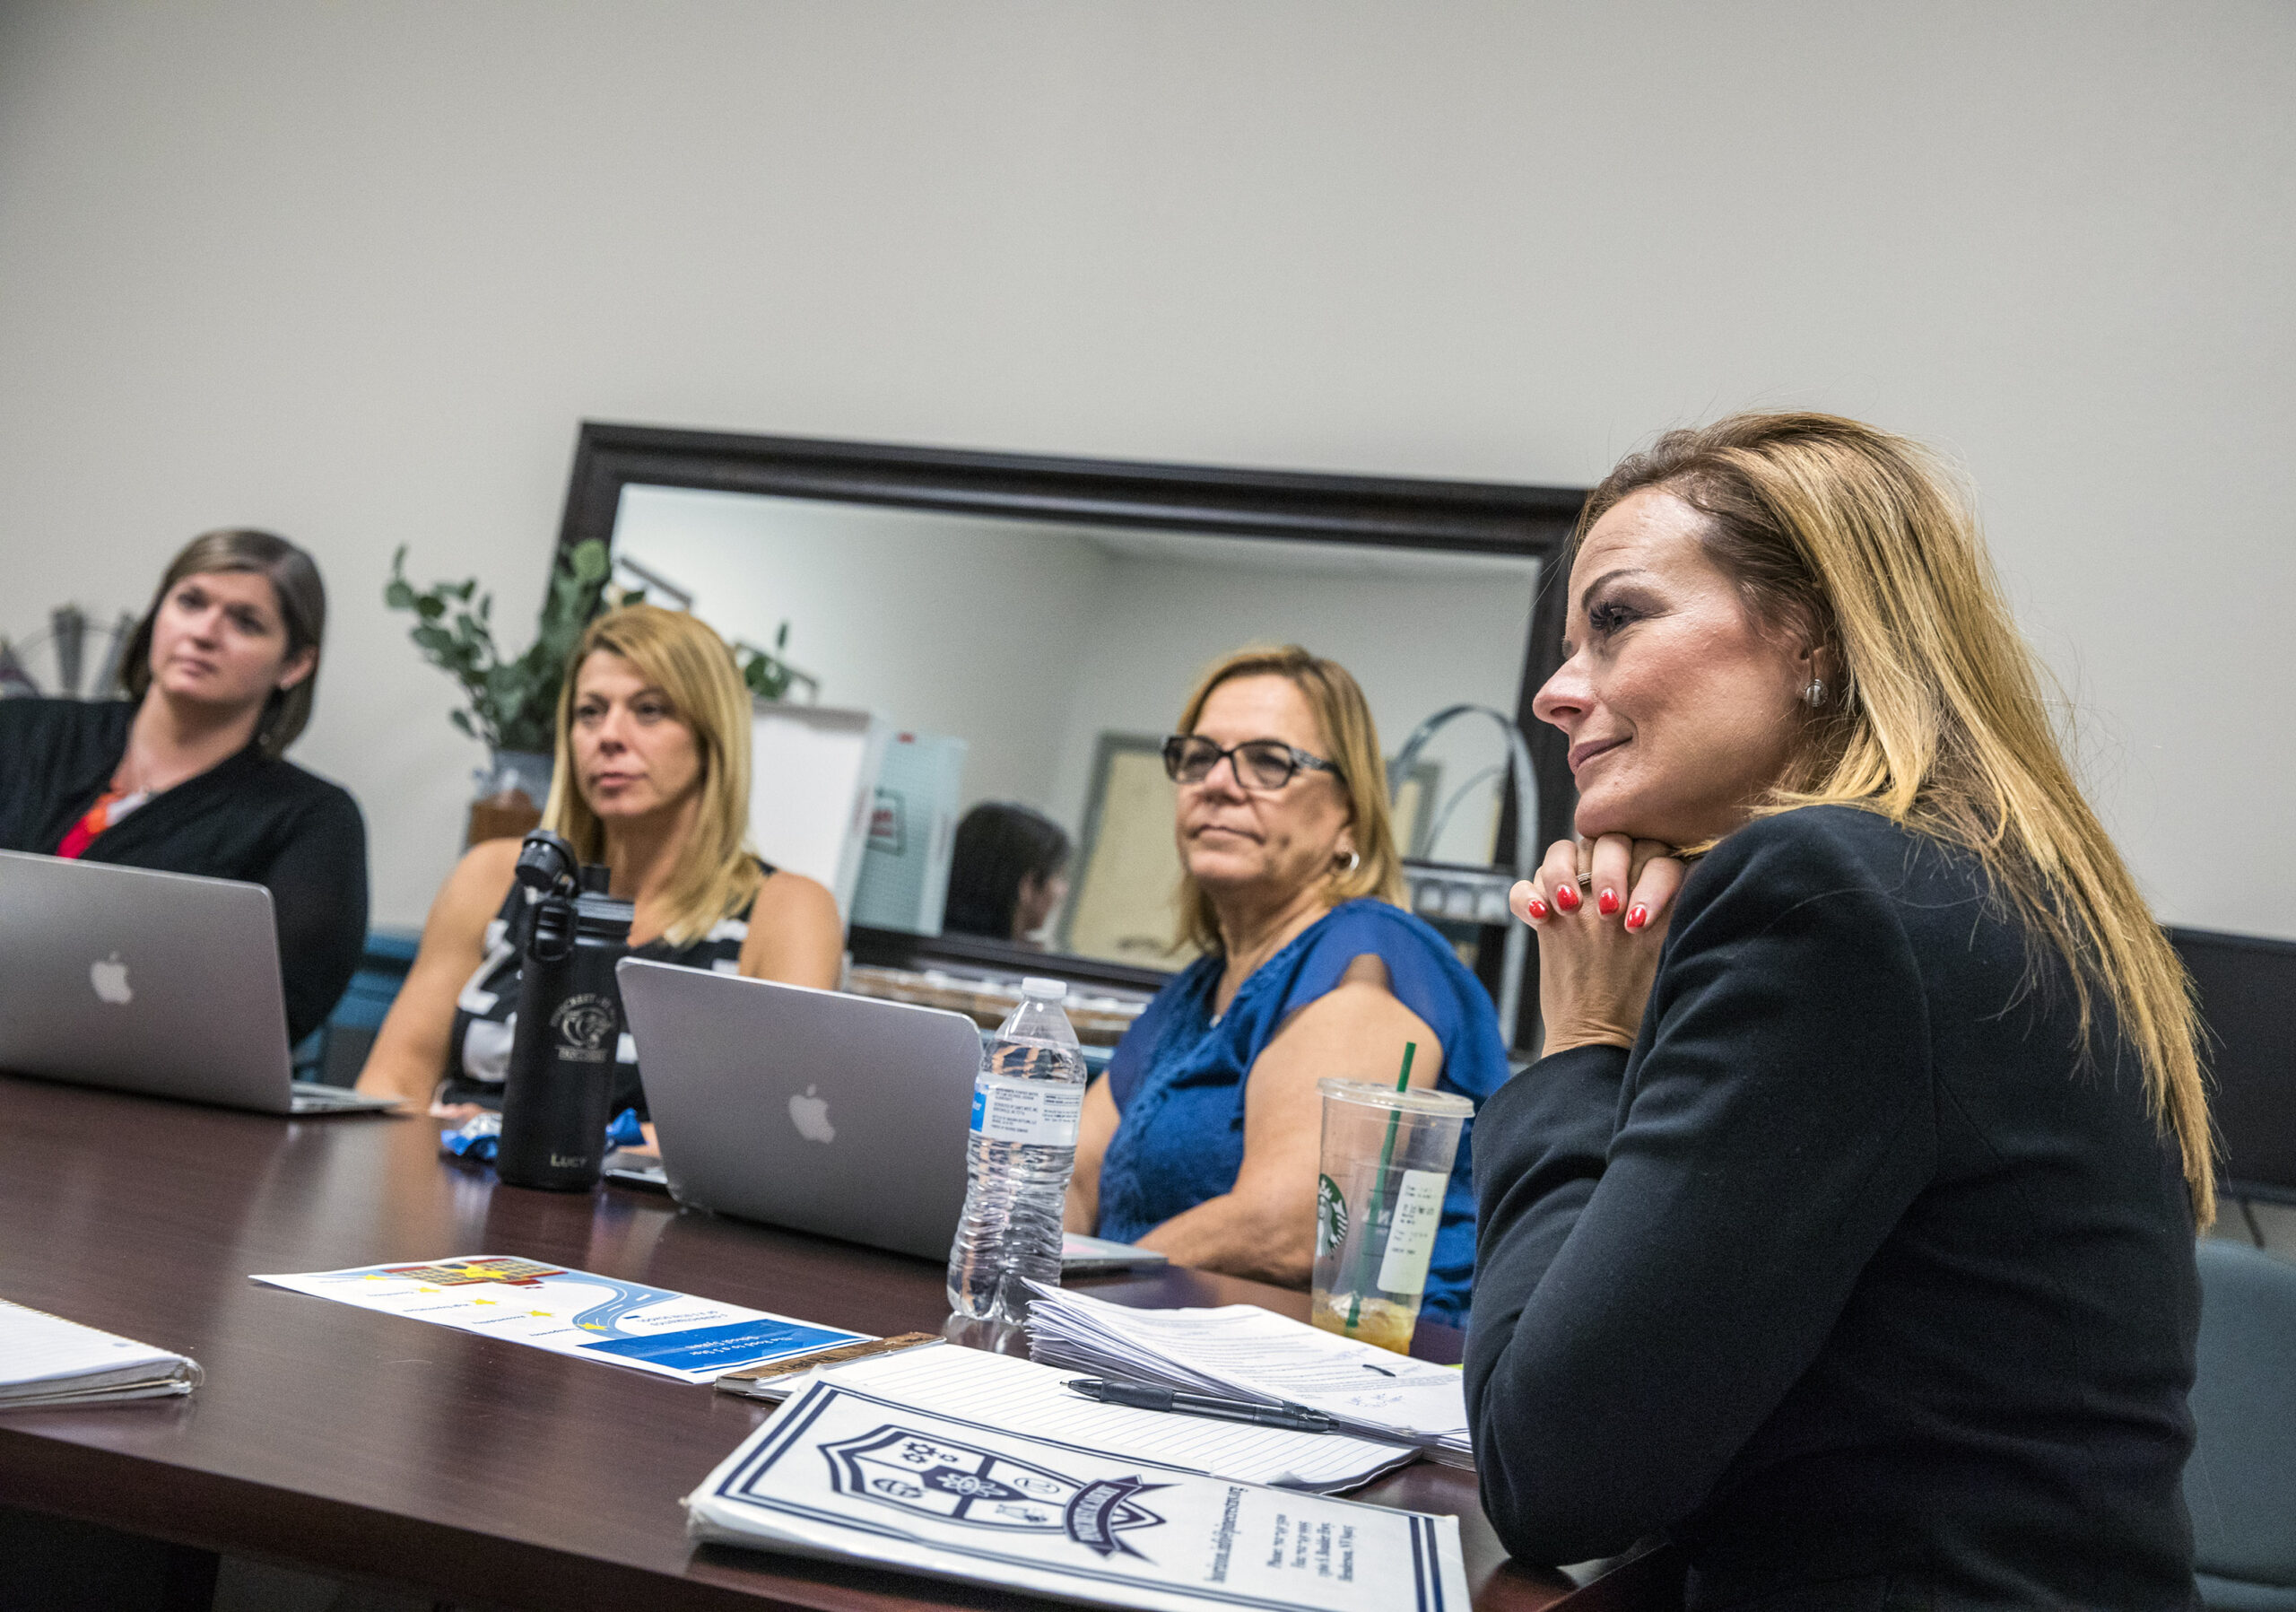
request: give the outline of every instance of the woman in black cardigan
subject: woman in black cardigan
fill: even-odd
[[[122,657],[126,701],[0,700],[0,848],[263,884],[274,896],[290,1040],[299,1040],[326,1020],[355,969],[364,944],[368,900],[363,818],[347,792],[280,759],[309,720],[324,627],[325,595],[316,566],[300,548],[265,532],[227,528],[196,537],[173,562]]]
[[[1569,734],[1581,841],[1557,844],[1515,905],[1538,931],[1545,1056],[1485,1103],[1474,1127],[1480,1247],[1465,1380],[1486,1511],[1516,1554],[1548,1562],[1589,1559],[1663,1534],[1687,1555],[1692,1608],[2195,1607],[2181,1479],[2197,1309],[2193,1237],[2213,1214],[2207,1120],[2181,971],[2072,777],[1971,521],[1940,472],[1910,444],[1844,419],[1749,414],[1666,438],[1621,465],[1589,500],[1570,571],[1565,664],[1537,696],[1537,713]]]

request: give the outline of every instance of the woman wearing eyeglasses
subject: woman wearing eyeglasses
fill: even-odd
[[[1376,728],[1360,686],[1338,664],[1291,647],[1239,651],[1210,669],[1190,697],[1163,758],[1175,782],[1182,937],[1203,953],[1149,1005],[1086,1095],[1066,1227],[1157,1249],[1178,1262],[1304,1289],[1312,1268],[1323,1076],[1393,1083],[1408,1042],[1417,1043],[1411,1082],[1482,1099],[1506,1078],[1506,1058],[1490,998],[1436,931],[1396,905],[1403,888]],[[1457,1326],[1466,1316],[1474,1262],[1470,1157],[1463,1140],[1430,1268],[1422,1314]]]

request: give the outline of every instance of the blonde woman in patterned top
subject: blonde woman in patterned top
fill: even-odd
[[[843,932],[831,893],[816,881],[765,865],[748,846],[751,701],[726,645],[705,623],[683,613],[639,604],[600,616],[584,633],[560,695],[554,780],[543,824],[568,839],[583,859],[610,867],[612,893],[634,902],[631,954],[831,989],[839,975]],[[512,876],[518,840],[484,841],[466,853],[433,902],[414,964],[382,1028],[358,1084],[360,1091],[396,1095],[449,1118],[498,1102],[512,1037],[528,907]],[[617,1069],[616,1108],[645,1105],[633,1048],[625,1036]]]

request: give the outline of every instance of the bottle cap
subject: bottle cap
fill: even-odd
[[[1061,980],[1041,977],[1029,977],[1022,980],[1022,991],[1023,998],[1057,1001],[1065,1000],[1069,991],[1068,982]]]
[[[634,903],[603,893],[586,893],[574,902],[577,932],[583,936],[616,944],[625,944],[634,919]]]

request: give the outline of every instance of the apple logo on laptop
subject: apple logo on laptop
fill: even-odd
[[[125,1005],[132,1001],[133,992],[129,983],[127,965],[122,963],[116,950],[108,960],[91,963],[90,974],[92,988],[99,999],[109,1004]]]
[[[836,1132],[828,1117],[828,1102],[815,1094],[818,1086],[809,1085],[804,1095],[791,1095],[788,1104],[791,1119],[799,1134],[809,1141],[826,1144],[833,1141]]]

